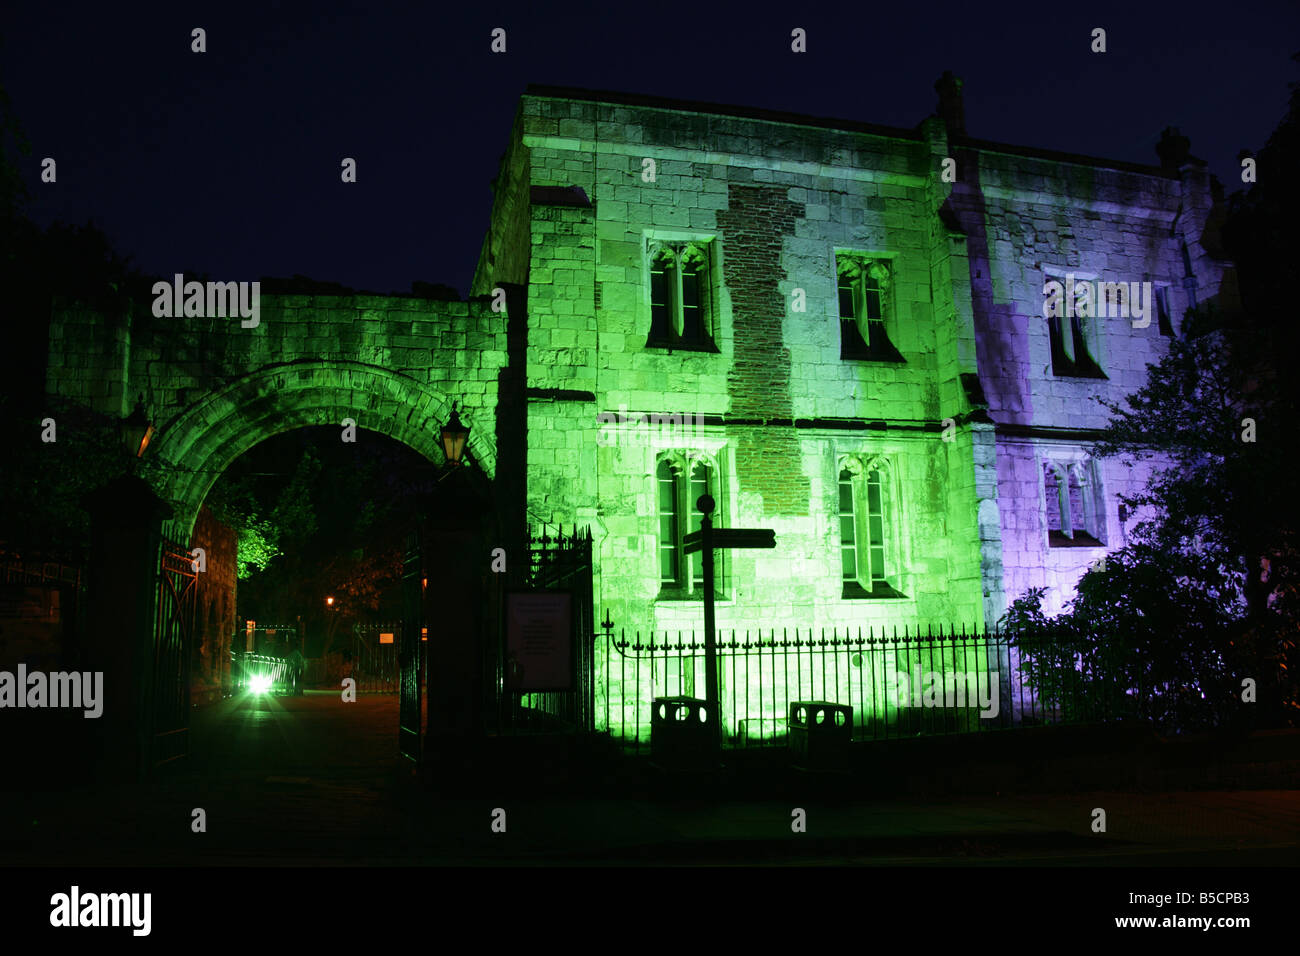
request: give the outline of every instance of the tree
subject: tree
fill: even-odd
[[[1184,338],[1173,340],[1164,359],[1149,368],[1148,382],[1122,404],[1108,404],[1112,417],[1092,453],[1126,460],[1163,459],[1145,488],[1120,500],[1141,516],[1124,546],[1084,575],[1065,613],[1049,622],[1040,615],[1040,593],[1031,592],[1013,605],[1006,620],[1013,631],[1040,636],[1049,629],[1060,637],[1062,657],[1037,675],[1041,693],[1067,659],[1114,684],[1096,683],[1095,693],[1130,698],[1110,703],[1176,731],[1251,722],[1252,713],[1241,706],[1242,680],[1256,681],[1265,723],[1287,722],[1297,715],[1296,687],[1288,676],[1299,619],[1296,599],[1298,503],[1293,493],[1290,424],[1298,419],[1293,391],[1268,364],[1293,334],[1245,324],[1207,310],[1189,317]]]

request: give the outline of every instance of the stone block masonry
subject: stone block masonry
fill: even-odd
[[[176,510],[179,524],[191,527],[209,487],[234,459],[266,437],[306,425],[341,425],[343,418],[407,444],[433,461],[443,460],[436,437],[455,400],[472,426],[469,450],[487,474],[494,475],[498,377],[506,361],[506,313],[493,311],[488,298],[462,302],[399,296],[262,293],[260,325],[243,329],[238,319],[153,316],[149,300],[118,316],[93,315],[74,303],[60,303],[52,318],[47,393],[78,401],[110,417],[122,417],[141,395],[156,431],[141,473]]]

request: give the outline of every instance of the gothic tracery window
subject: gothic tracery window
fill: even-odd
[[[893,302],[892,273],[885,260],[841,254],[837,258],[837,282],[841,337],[841,358],[902,363],[904,359],[890,340],[889,331]]]
[[[711,286],[711,266],[708,243],[696,241],[680,242],[661,241],[652,243],[649,250],[651,324],[646,346],[711,351],[715,349],[713,342],[713,296]]]
[[[1045,512],[1049,547],[1091,546],[1104,546],[1105,507],[1093,462],[1066,463],[1046,461],[1043,466]]]
[[[1062,291],[1049,293],[1046,307],[1050,344],[1052,374],[1061,377],[1107,378],[1094,356],[1091,344],[1095,307],[1092,282],[1070,276],[1056,277],[1049,275],[1045,288],[1055,285]],[[1073,288],[1064,288],[1068,283],[1073,283]]]
[[[904,596],[898,589],[899,578],[898,515],[889,475],[888,463],[882,459],[848,456],[841,463],[838,479],[838,537],[844,598],[895,598]]]
[[[702,453],[681,453],[661,456],[656,469],[660,597],[701,599],[704,581],[701,553],[685,554],[685,536],[701,529],[702,515],[697,506],[700,497],[707,494],[714,498],[713,524],[715,528],[723,526],[723,500],[718,465]],[[725,552],[719,550],[715,555],[715,592],[722,597]]]

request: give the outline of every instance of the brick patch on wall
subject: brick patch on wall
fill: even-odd
[[[786,199],[787,188],[730,184],[728,188],[729,209],[717,213],[718,225],[725,235],[724,278],[731,295],[733,310],[734,358],[728,381],[732,415],[743,418],[792,419],[790,389],[791,357],[783,339],[783,322],[787,306],[779,283],[786,276],[781,262],[784,237],[794,235],[795,220],[804,216],[804,206]],[[736,428],[736,475],[739,491],[761,493],[766,515],[808,516],[811,485],[802,471],[802,455],[793,426]]]

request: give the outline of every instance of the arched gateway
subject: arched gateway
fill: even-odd
[[[507,312],[494,312],[486,301],[454,302],[395,296],[261,295],[260,320],[253,328],[229,318],[156,316],[147,301],[136,301],[114,314],[63,303],[52,315],[47,393],[127,425],[138,404],[150,437],[132,472],[109,483],[89,500],[94,529],[88,621],[95,669],[104,671],[112,720],[105,720],[109,772],[150,768],[183,752],[188,715],[187,647],[175,611],[195,580],[186,554],[200,509],[211,487],[239,456],[271,436],[306,426],[350,427],[386,435],[440,465],[445,459],[439,436],[455,405],[470,430],[464,468],[440,487],[426,514],[413,516],[403,586],[401,739],[403,752],[415,757],[421,742],[417,662],[429,606],[439,605],[438,627],[429,627],[427,649],[439,659],[438,676],[430,675],[429,733],[464,733],[480,715],[484,657],[475,649],[490,648],[499,584],[486,574],[489,545],[508,543],[511,491],[496,487],[499,435],[522,436],[522,428],[498,421],[500,408],[512,407],[506,351]]]
[[[196,401],[157,430],[151,442],[148,468],[143,471],[160,496],[174,506],[176,528],[188,532],[209,489],[235,459],[268,437],[300,427],[333,425],[342,428],[345,421],[401,442],[437,464],[445,457],[439,446],[439,429],[450,417],[453,399],[408,374],[350,361],[307,361],[263,367]],[[495,444],[491,435],[472,427],[468,443],[473,460],[488,478],[493,477],[496,461]]]
[[[400,296],[261,294],[258,326],[246,329],[237,318],[155,316],[149,301],[133,301],[115,316],[75,304],[56,309],[52,319],[47,393],[88,407],[114,420],[127,417],[139,401],[155,431],[137,472],[175,510],[174,527],[187,534],[208,489],[233,460],[261,440],[304,425],[341,425],[348,418],[361,428],[390,436],[439,463],[438,433],[455,401],[471,430],[469,450],[482,474],[495,478],[498,396],[506,355],[507,313],[493,311],[487,301],[453,302]]]

